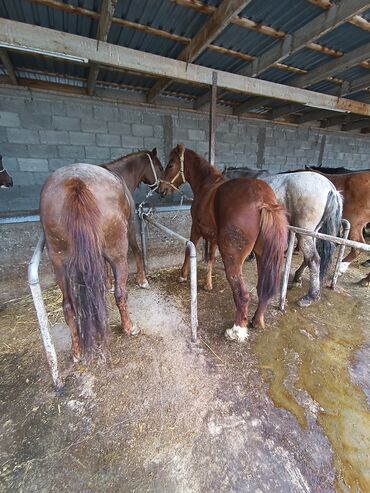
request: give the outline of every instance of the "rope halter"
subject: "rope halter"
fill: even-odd
[[[155,169],[154,164],[151,157],[149,153],[145,154],[147,155],[150,163],[153,175],[155,181],[151,184],[148,184],[152,191],[156,190],[159,186],[160,182],[160,180],[159,180]]]
[[[2,170],[0,170],[0,173],[6,172],[6,169],[5,170],[4,166]]]
[[[174,183],[180,175],[182,181],[183,182],[178,185],[180,186],[186,183],[186,181],[184,173],[184,160],[185,146],[179,156],[180,162],[180,169],[171,181],[160,180],[160,182],[168,185],[177,191],[181,193],[181,192],[178,187],[175,186]]]

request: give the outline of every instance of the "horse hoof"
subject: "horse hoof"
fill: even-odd
[[[131,336],[135,336],[139,335],[141,331],[139,327],[138,327],[135,323],[132,327],[129,335]]]
[[[366,278],[365,278],[358,282],[359,286],[364,287],[370,287],[370,279]]]
[[[72,355],[73,364],[74,363],[80,363],[82,361],[82,357],[79,355]]]
[[[251,324],[250,324],[252,328],[259,329],[263,329],[265,328],[265,324],[264,321],[258,320],[260,321],[256,321],[256,319],[252,318]]]
[[[350,264],[350,262],[341,262],[339,269],[339,275],[343,275],[347,270]]]
[[[181,276],[179,278],[179,282],[182,283],[183,283],[187,282],[187,278],[185,278]]]
[[[212,286],[206,285],[205,284],[203,288],[204,290],[209,292],[213,290],[213,286],[211,285]]]
[[[310,306],[313,302],[318,300],[319,298],[316,300],[309,296],[305,296],[302,298],[297,302],[298,306],[302,307],[302,308]]]
[[[238,326],[234,324],[232,328],[225,331],[225,335],[226,339],[230,340],[234,340],[238,342],[243,342],[248,339],[249,336],[247,328],[248,327],[244,327]]]
[[[302,279],[298,280],[293,280],[291,284],[290,283],[290,288],[298,287],[302,287]]]
[[[144,281],[145,282],[138,283],[140,288],[145,289],[150,289],[150,286],[146,278]]]

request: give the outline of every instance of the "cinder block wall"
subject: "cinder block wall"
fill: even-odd
[[[75,162],[102,163],[139,149],[157,147],[162,163],[166,163],[169,150],[180,141],[207,158],[208,152],[208,116],[183,110],[155,109],[121,104],[85,97],[58,95],[14,88],[0,88],[0,152],[3,156],[5,165],[13,176],[15,187],[11,190],[0,190],[0,211],[31,210],[38,208],[39,191],[46,177],[58,167]],[[344,166],[361,169],[370,167],[370,137],[313,128],[274,124],[262,121],[240,119],[230,116],[218,117],[216,137],[216,164],[221,168],[228,166],[246,166],[262,168],[275,172],[302,167],[307,164],[315,165]],[[137,201],[143,196],[144,188],[136,194]]]

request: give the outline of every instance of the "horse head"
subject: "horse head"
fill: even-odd
[[[13,180],[6,170],[3,165],[2,158],[1,154],[0,157],[0,188],[11,188],[13,185]]]
[[[157,155],[157,148],[154,148],[150,151],[144,151],[149,160],[150,166],[145,169],[142,181],[146,184],[153,189],[157,189],[160,183],[160,179],[162,175],[163,171],[163,167]]]
[[[169,160],[167,165],[164,171],[164,174],[161,180],[160,188],[160,192],[162,196],[164,196],[173,191],[176,190],[178,191],[180,186],[187,182],[186,181],[184,171],[185,146],[183,144],[179,144],[171,150]]]

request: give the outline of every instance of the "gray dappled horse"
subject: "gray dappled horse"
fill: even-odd
[[[255,170],[247,168],[228,168],[224,170],[225,176],[231,179],[242,177],[257,177],[269,184],[274,191],[279,202],[284,205],[287,211],[290,225],[330,235],[336,236],[339,230],[342,213],[343,203],[341,195],[330,181],[322,175],[312,172],[296,172],[271,175],[265,170]],[[320,281],[325,275],[330,265],[335,249],[335,244],[326,241],[316,240],[309,236],[297,235],[298,245],[304,257],[304,261],[295,274],[293,283],[300,285],[302,281],[302,275],[307,265],[310,271],[310,284],[308,293],[297,303],[302,307],[310,305],[314,301],[320,299]]]

